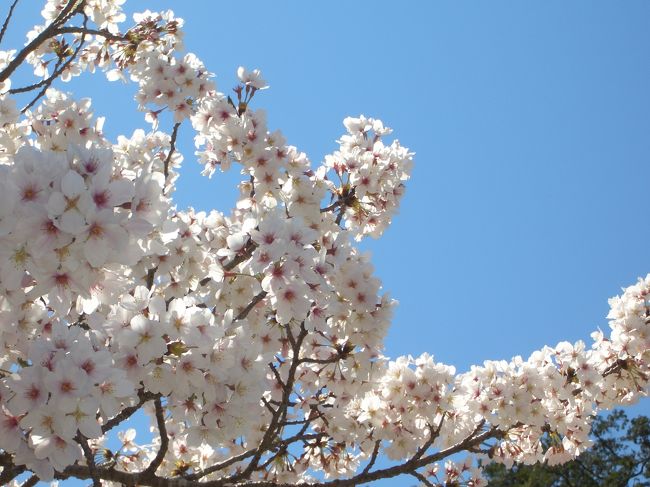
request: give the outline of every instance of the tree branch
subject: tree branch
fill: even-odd
[[[146,402],[158,397],[160,395],[149,392],[145,392],[142,388],[138,390],[138,403],[132,406],[129,406],[123,409],[115,416],[102,425],[102,432],[105,433],[126,420],[142,407]]]
[[[66,22],[70,17],[81,11],[85,1],[78,2],[75,0],[69,0],[68,3],[56,18],[36,37],[25,47],[20,51],[17,55],[0,73],[0,82],[7,80],[13,73],[25,60],[29,54],[35,50],[44,42],[51,37],[56,36],[56,31],[61,24]]]
[[[178,122],[174,124],[171,136],[170,143],[170,149],[168,153],[164,162],[164,175],[166,180],[169,174],[169,164],[173,155],[175,151],[175,146],[179,128],[182,122]]]
[[[439,435],[446,415],[446,411],[444,411],[438,424],[438,425],[434,431],[429,424],[430,434],[430,438],[418,450],[412,459],[417,460],[422,457],[428,448],[431,447]],[[475,431],[476,432],[482,428],[485,423],[484,420],[480,422]]]
[[[75,441],[80,445],[82,449],[89,469],[89,473],[92,479],[93,487],[102,487],[101,482],[97,476],[95,460],[94,459],[94,455],[88,443],[86,438],[79,432],[75,437]]]
[[[221,487],[234,484],[243,487],[295,487],[295,483],[277,483],[270,481],[261,481],[243,482],[257,466],[252,460],[248,468],[239,474],[216,480],[204,482],[197,480],[189,480],[207,475],[208,469],[187,479],[179,478],[167,478],[159,477],[154,474],[134,473],[129,473],[103,467],[97,467],[97,476],[102,479],[129,485],[138,485],[154,487]],[[369,472],[362,473],[347,479],[339,479],[302,485],[306,487],[351,487],[381,479],[394,477],[405,474],[411,474],[422,467],[478,445],[489,439],[498,437],[501,433],[495,426],[477,435],[478,427],[473,432],[460,442],[446,449],[416,460],[412,459],[401,464]],[[72,465],[64,470],[62,477],[66,478],[72,476],[82,479],[91,479],[90,472],[88,466]],[[262,443],[251,456],[261,456]],[[272,447],[274,443],[268,443],[265,448]],[[235,463],[234,457],[229,464]]]
[[[378,456],[379,451],[381,444],[381,440],[376,440],[374,446],[369,463],[366,466],[362,472],[362,474],[366,474],[367,473],[371,470],[375,463]]]
[[[223,265],[223,269],[226,271],[230,271],[236,267],[236,266],[250,258],[252,254],[257,247],[257,244],[253,240],[249,240],[245,247],[243,252],[234,258],[229,262]]]
[[[151,290],[153,286],[154,282],[155,275],[157,271],[158,267],[154,267],[154,268],[148,270],[146,277],[146,285],[147,289]]]
[[[429,487],[434,487],[434,484],[429,481],[425,476],[420,473],[416,471],[410,472],[410,476],[411,475],[416,478],[426,486]]]
[[[6,485],[12,480],[24,472],[25,472],[26,468],[25,466],[15,466],[9,454],[2,453],[8,457],[9,457],[7,461],[2,461],[3,470],[0,474],[0,485]]]
[[[237,482],[239,480],[248,478],[252,472],[256,469],[262,456],[273,445],[278,429],[282,427],[281,424],[286,418],[286,413],[295,381],[296,372],[300,363],[299,356],[303,340],[307,335],[307,330],[301,325],[301,331],[296,340],[292,350],[293,356],[290,368],[287,375],[287,379],[283,386],[283,392],[279,407],[275,411],[260,443],[247,467],[240,473],[228,478],[222,480],[227,483]]]
[[[156,421],[159,432],[161,444],[155,458],[151,462],[147,468],[143,471],[142,476],[148,476],[154,474],[162,463],[168,449],[169,443],[169,438],[167,434],[165,422],[164,411],[160,396],[157,396],[154,401]]]
[[[330,211],[339,207],[342,203],[340,199],[339,199],[327,207],[319,209],[321,213],[324,213]]]
[[[197,480],[201,478],[210,474],[226,468],[231,465],[250,457],[254,455],[257,449],[255,448],[232,457],[224,461],[207,468],[199,472],[186,476],[186,480]]]
[[[63,72],[72,62],[75,59],[85,43],[85,33],[80,40],[78,45],[74,52],[70,56],[62,65],[60,59],[52,75],[46,79],[33,85],[14,90],[10,90],[10,93],[18,93],[30,91],[39,87],[44,87],[32,101],[22,108],[21,113],[25,113],[30,108],[43,96],[44,96],[47,90],[51,85]],[[84,14],[84,26],[85,26],[89,18]]]
[[[56,34],[61,34],[78,33],[82,34],[100,36],[110,40],[118,42],[127,40],[122,36],[110,33],[109,31],[101,29],[93,29],[82,27],[68,26],[70,27],[64,27],[57,29]]]
[[[21,487],[35,487],[39,481],[40,480],[38,476],[34,475],[32,475],[28,480],[23,483]]]
[[[266,291],[262,291],[256,295],[251,301],[232,321],[238,321],[244,319],[257,304],[265,298],[267,294]]]
[[[15,8],[19,0],[14,0],[14,1],[10,7],[6,18],[4,22],[0,31],[0,42],[2,42]]]

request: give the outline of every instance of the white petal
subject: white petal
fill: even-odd
[[[82,192],[86,190],[85,184],[83,178],[75,171],[70,170],[63,178],[61,182],[61,187],[64,194],[70,198],[78,196]]]

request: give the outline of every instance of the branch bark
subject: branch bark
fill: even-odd
[[[14,10],[19,0],[14,0],[14,1],[10,7],[6,18],[4,22],[0,31],[0,43],[4,37],[5,34],[12,17],[13,13]]]
[[[57,29],[68,20],[83,9],[84,1],[70,0],[57,17],[45,29],[17,54],[17,55],[0,73],[0,82],[7,80],[13,73],[25,60],[30,53],[34,51],[44,42],[48,39],[56,35]]]

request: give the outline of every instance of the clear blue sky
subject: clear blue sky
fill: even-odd
[[[282,129],[289,142],[307,153],[315,164],[336,147],[344,116],[363,114],[383,119],[401,142],[416,152],[415,167],[400,214],[381,240],[366,243],[385,288],[401,302],[385,347],[389,356],[429,352],[462,370],[485,359],[507,359],[562,340],[587,340],[596,327],[606,328],[607,298],[649,271],[650,93],[650,3],[644,1],[446,2],[268,2],[263,1],[127,1],[129,11],[171,8],[186,21],[186,44],[216,75],[221,92],[234,86],[237,65],[261,69],[271,88],[256,97],[255,106],[267,109],[271,127]],[[187,159],[176,197],[180,207],[229,210],[234,197],[232,178],[201,179],[188,126],[182,129],[180,147]],[[74,84],[84,96],[104,90],[94,102],[95,113],[108,116],[105,131],[111,137],[146,126],[131,101],[134,88],[121,89],[96,77],[94,86]],[[35,0],[18,4],[22,20]],[[650,407],[643,403],[635,412],[650,413]]]

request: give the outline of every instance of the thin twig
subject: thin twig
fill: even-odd
[[[341,354],[337,354],[327,359],[315,359],[306,357],[299,360],[301,363],[314,364],[322,364],[324,365],[336,363],[344,358]]]
[[[267,296],[267,291],[262,291],[255,296],[254,296],[250,303],[233,319],[233,322],[242,320],[246,317],[255,306]]]
[[[36,486],[39,481],[40,480],[38,476],[34,475],[32,475],[28,480],[23,483],[21,487],[32,487]]]
[[[110,33],[109,31],[103,30],[93,29],[82,27],[68,26],[70,27],[63,27],[56,30],[56,34],[80,33],[83,34],[99,36],[103,37],[109,40],[120,42],[121,41],[126,41],[126,39],[122,36]]]
[[[181,122],[174,123],[173,130],[171,135],[170,144],[170,149],[168,153],[164,162],[164,175],[166,180],[169,174],[169,166],[172,156],[175,151],[176,143],[178,132]]]
[[[0,42],[2,42],[10,21],[14,10],[19,0],[14,0],[14,1],[10,7],[6,18],[0,31]]]
[[[345,212],[345,206],[341,206],[340,210],[339,208],[339,212],[337,215],[335,222],[339,226],[341,222],[344,214]]]
[[[300,349],[304,340],[307,335],[307,331],[302,326],[301,331],[296,340],[293,349],[293,357],[286,381],[283,387],[283,392],[280,404],[272,418],[256,451],[246,468],[240,473],[223,480],[227,483],[234,483],[242,479],[247,479],[253,471],[257,469],[260,460],[265,452],[269,451],[274,443],[274,439],[281,425],[286,419],[286,413],[296,378],[296,374],[299,364],[299,359]]]
[[[66,22],[69,18],[79,12],[83,6],[84,2],[79,2],[74,10],[76,0],[70,0],[66,6],[54,20],[36,37],[25,47],[9,63],[0,73],[0,83],[8,79],[19,66],[21,66],[29,54],[37,49],[43,43],[48,39],[56,35],[56,31],[61,24]]]
[[[184,477],[186,480],[197,480],[217,471],[221,470],[252,456],[256,453],[257,448],[254,448],[234,456],[224,461]],[[302,428],[297,434],[280,441],[275,445],[279,448],[283,446],[287,446],[297,441],[315,439],[319,439],[326,435],[323,433],[318,433],[307,435],[305,435],[306,428]]]
[[[362,472],[362,474],[368,473],[374,465],[378,456],[379,451],[381,443],[381,440],[376,440],[374,446],[369,463],[366,466]]]
[[[416,478],[426,486],[429,487],[434,487],[434,484],[432,483],[423,475],[416,471],[410,472],[410,474]]]
[[[440,433],[443,423],[445,419],[446,412],[447,411],[443,412],[440,420],[435,430],[433,430],[429,425],[430,433],[430,438],[421,446],[413,457],[413,460],[417,460],[423,456],[426,452],[433,444],[438,437]],[[476,431],[480,430],[484,426],[485,420],[479,423]]]
[[[255,454],[256,449],[252,449],[232,457],[224,461],[185,477],[188,480],[197,480],[205,476],[228,467],[229,466],[252,456]]]
[[[230,271],[236,267],[236,266],[245,261],[252,256],[252,254],[257,247],[257,243],[250,239],[244,248],[242,253],[235,257],[229,262],[223,265],[223,269],[226,271]]]
[[[320,211],[322,213],[330,211],[338,207],[342,204],[341,200],[339,199],[330,205],[324,208],[321,208]]]
[[[20,88],[10,92],[16,93],[27,92],[42,86],[41,90],[36,97],[32,100],[26,106],[22,108],[21,113],[25,113],[30,108],[44,95],[55,79],[57,79],[72,62],[75,59],[85,43],[85,33],[81,38],[77,47],[67,60],[62,65],[59,58],[57,66],[51,76],[44,80],[28,87]],[[84,26],[85,26],[89,18],[84,14]]]
[[[145,402],[155,399],[159,395],[149,392],[145,392],[141,388],[138,392],[138,403],[132,406],[127,407],[121,410],[120,413],[109,420],[102,426],[102,432],[105,433],[129,418],[144,405]]]

